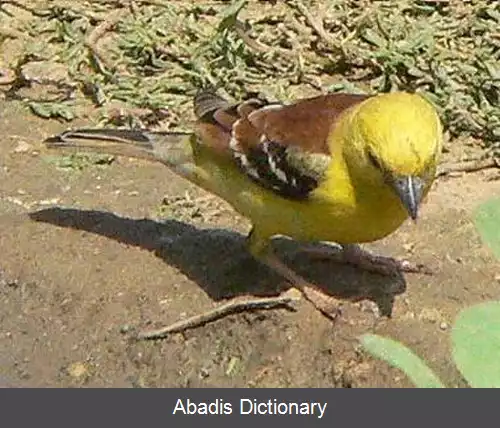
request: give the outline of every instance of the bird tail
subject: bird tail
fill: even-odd
[[[83,128],[74,130],[69,130],[57,135],[50,137],[43,142],[48,149],[55,149],[65,152],[71,152],[82,151],[121,156],[130,157],[163,163],[175,172],[189,179],[194,166],[193,147],[191,143],[192,133],[184,132],[152,132],[140,130],[116,129],[100,129]]]

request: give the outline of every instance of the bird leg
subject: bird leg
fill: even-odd
[[[324,247],[320,248],[308,248],[304,250],[305,253],[317,259],[327,259],[339,263],[349,264],[370,272],[378,273],[384,275],[392,275],[398,272],[413,273],[417,273],[429,275],[433,273],[431,269],[422,264],[413,263],[407,260],[399,260],[394,258],[377,255],[363,249],[359,245],[353,244],[343,245],[341,252],[333,248]]]
[[[334,321],[340,314],[342,302],[320,290],[318,286],[309,282],[290,268],[273,253],[268,240],[263,240],[255,238],[253,230],[248,237],[248,243],[249,249],[253,256],[285,279],[295,288],[318,310],[324,315]]]
[[[231,314],[249,310],[279,308],[277,307],[294,308],[290,305],[298,298],[288,290],[275,297],[232,299],[226,303],[186,319],[155,329],[138,332],[135,337],[140,340],[160,339],[174,333],[178,333],[190,329],[196,328]],[[254,257],[284,278],[324,315],[334,321],[340,313],[341,301],[327,295],[315,285],[310,283],[287,266],[274,255],[267,239],[259,238],[252,232],[249,236],[247,241],[249,249]]]
[[[272,253],[269,253],[261,258],[258,259],[286,279],[295,288],[317,309],[323,314],[329,318],[335,320],[340,313],[341,302],[337,299],[320,290],[319,287],[309,282],[286,265],[281,261]]]

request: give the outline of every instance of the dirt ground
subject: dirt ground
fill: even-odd
[[[345,303],[343,314],[334,325],[302,300],[293,311],[273,310],[233,315],[199,328],[156,341],[131,340],[135,331],[168,324],[206,310],[236,296],[274,295],[288,285],[254,261],[244,250],[244,238],[249,229],[248,222],[235,214],[228,205],[179,179],[162,166],[120,158],[109,165],[92,165],[81,170],[57,168],[42,146],[43,139],[69,126],[37,118],[17,101],[0,101],[0,127],[3,137],[0,148],[0,386],[73,387],[411,387],[403,373],[367,356],[359,348],[358,336],[371,331],[400,340],[426,360],[451,386],[464,385],[450,360],[449,329],[457,312],[470,304],[500,297],[500,266],[480,240],[471,220],[471,212],[481,202],[500,193],[500,181],[489,181],[492,170],[437,181],[416,225],[408,221],[396,234],[369,247],[386,255],[406,257],[429,265],[435,272],[434,276],[414,275],[394,279],[373,275],[327,262],[289,261],[303,274],[324,285],[328,292],[345,297],[370,296],[388,316],[379,316],[368,301]],[[13,39],[10,50],[2,51],[4,65],[12,62],[17,50]],[[456,142],[449,158],[460,157],[463,146]],[[16,11],[16,19],[22,19],[22,11]]]
[[[0,126],[4,136],[0,149],[0,246],[2,250],[0,285],[0,381],[3,385],[22,386],[175,387],[241,386],[270,387],[396,387],[411,386],[402,374],[360,352],[357,337],[364,332],[375,332],[396,338],[414,349],[453,386],[462,384],[449,359],[449,328],[458,310],[481,300],[500,298],[498,282],[499,265],[481,243],[469,216],[478,203],[500,192],[498,181],[487,181],[485,172],[438,181],[417,225],[409,222],[394,235],[372,247],[385,254],[409,257],[435,268],[435,276],[407,275],[405,283],[324,262],[295,265],[334,293],[348,295],[359,292],[387,304],[387,296],[396,293],[391,318],[375,316],[372,304],[346,303],[343,315],[334,325],[314,310],[308,303],[300,301],[295,312],[279,310],[234,315],[208,325],[157,341],[134,341],[129,338],[134,330],[162,325],[201,312],[232,296],[273,294],[286,284],[255,263],[243,250],[244,235],[249,225],[230,210],[228,206],[177,178],[162,166],[122,158],[105,167],[94,166],[81,172],[56,169],[41,146],[41,140],[66,126],[38,119],[14,102],[1,102]],[[169,211],[158,215],[158,208],[166,196],[177,220],[169,220]]]

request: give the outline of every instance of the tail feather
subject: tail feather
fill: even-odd
[[[47,138],[44,142],[47,148],[60,150],[64,152],[87,151],[105,154],[130,157],[163,163],[179,174],[186,176],[188,166],[193,163],[193,155],[189,140],[191,133],[173,132],[152,132],[140,130],[118,129],[102,129],[83,128],[74,130],[69,130],[57,135]]]
[[[197,119],[207,121],[211,121],[211,117],[215,111],[220,110],[226,109],[230,107],[228,101],[218,95],[214,90],[209,89],[205,89],[199,91],[196,95],[193,102],[194,106],[194,112]]]

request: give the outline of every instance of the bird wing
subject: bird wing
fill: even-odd
[[[329,133],[342,112],[368,98],[368,95],[346,94],[341,93],[324,95],[302,100],[290,105],[274,104],[258,99],[252,99],[236,104],[230,104],[214,92],[202,91],[195,97],[194,108],[197,119],[197,132],[202,144],[209,145],[214,151],[231,158],[238,168],[254,181],[282,197],[299,200],[305,199],[320,183],[331,160],[331,154],[328,142]]]

